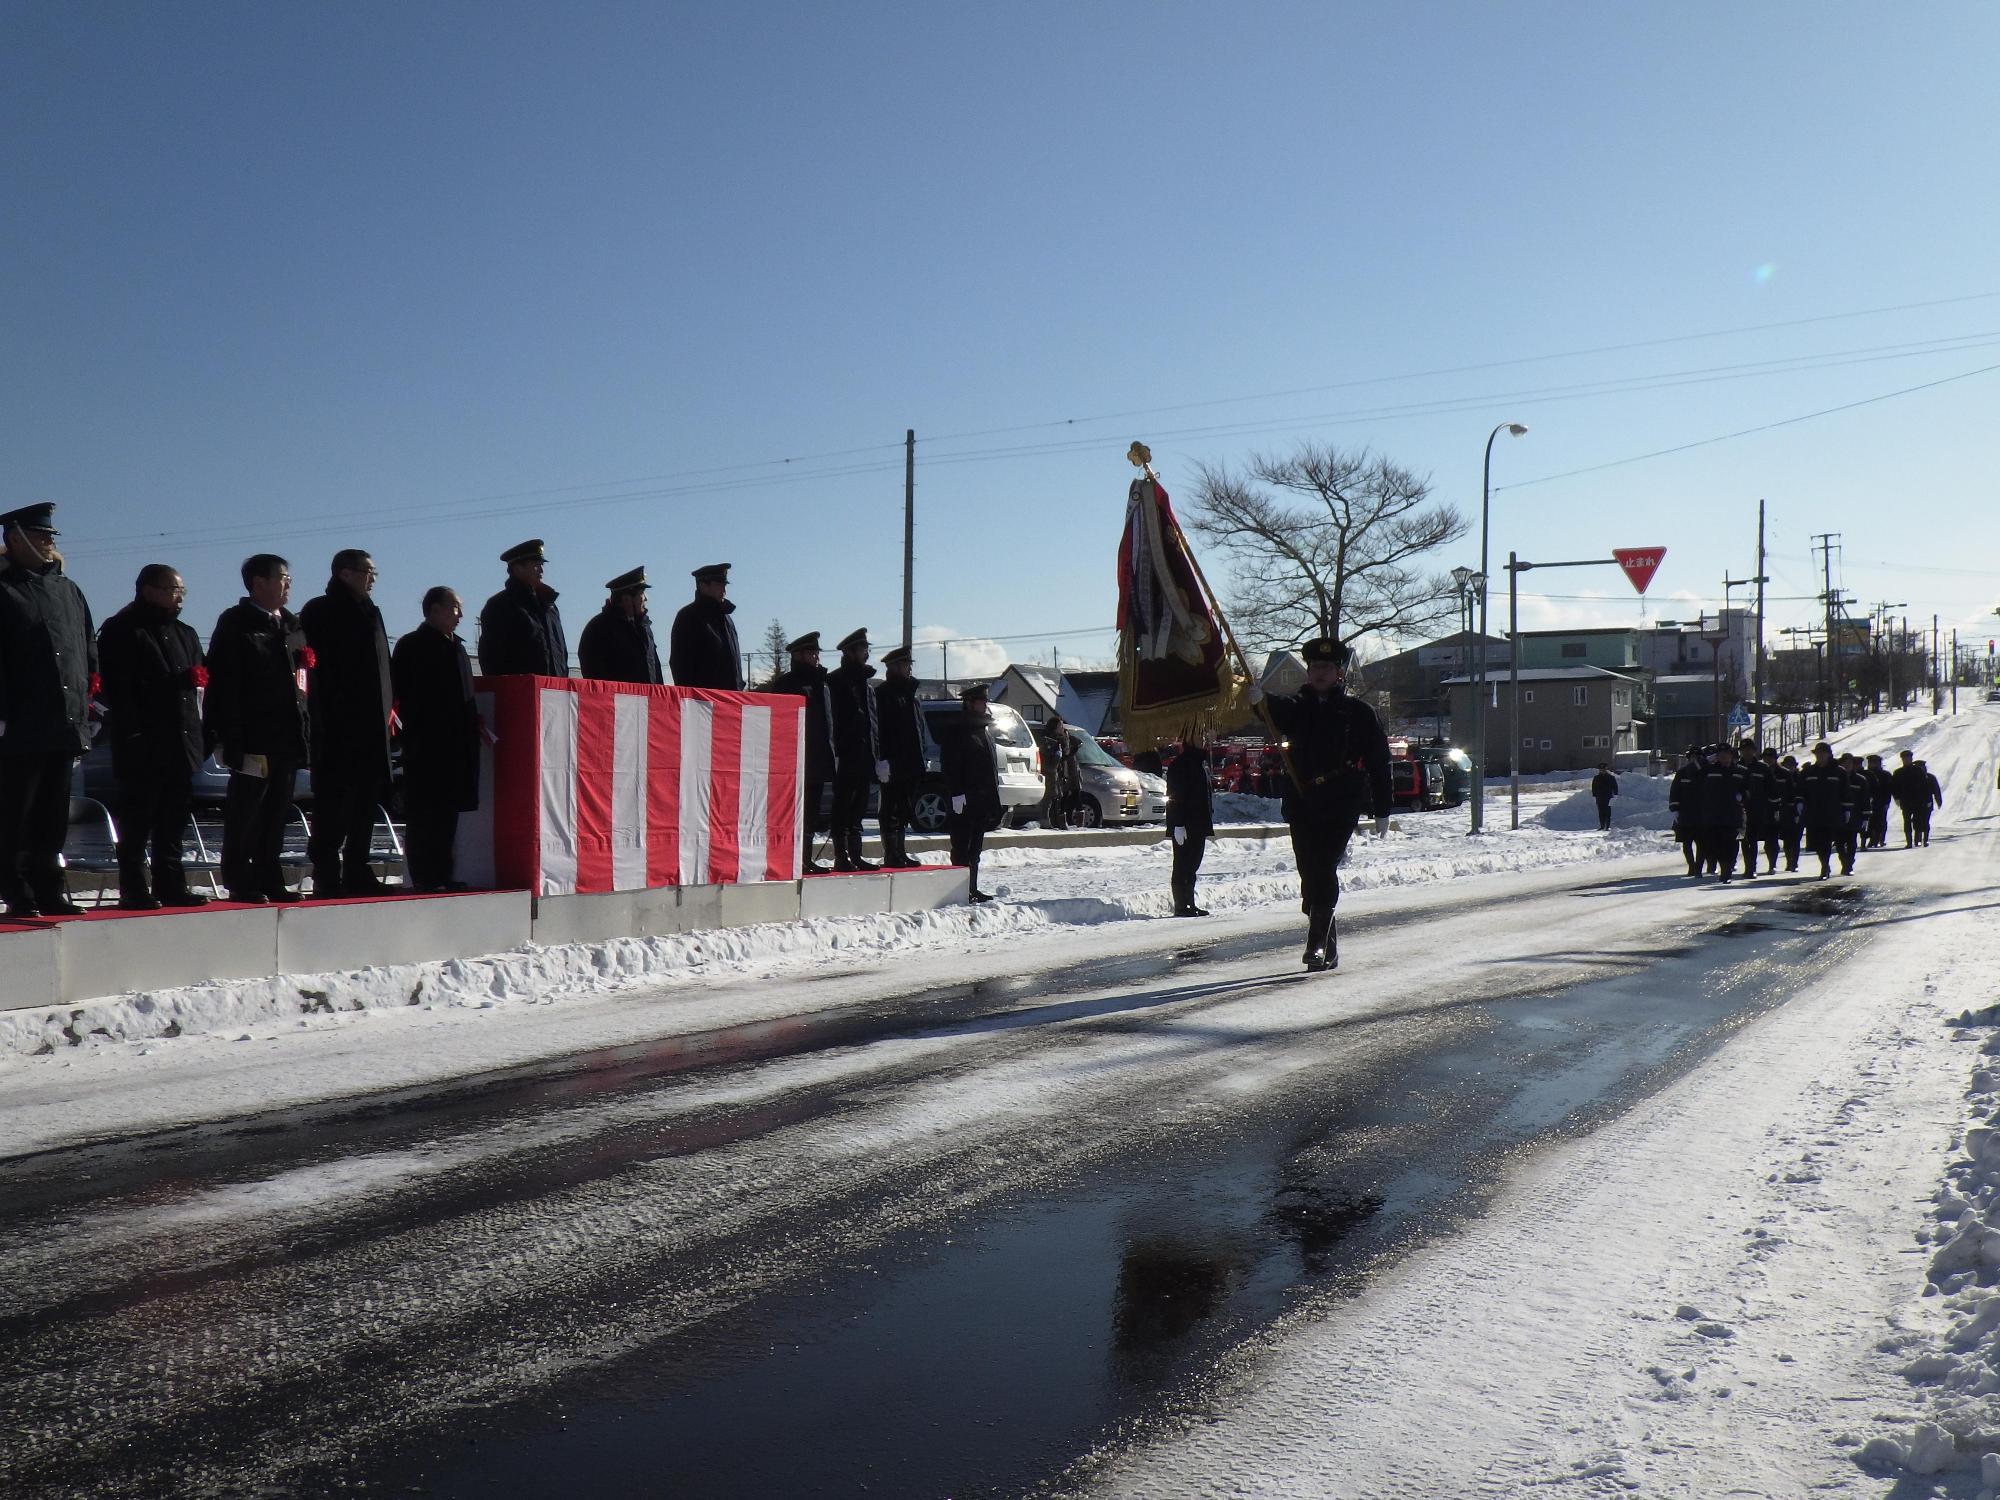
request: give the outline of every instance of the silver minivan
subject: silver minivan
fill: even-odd
[[[1032,730],[1015,708],[1005,704],[990,704],[992,735],[1000,800],[1010,820],[1040,805],[1046,794],[1039,747]],[[948,805],[940,770],[939,741],[960,716],[961,708],[957,700],[918,700],[924,731],[925,778],[914,801],[913,822],[920,833],[937,833],[945,830]]]

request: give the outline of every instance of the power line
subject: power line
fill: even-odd
[[[2000,370],[2000,364],[1994,364],[1913,386],[1906,387],[1835,406],[1716,436],[1607,462],[1494,487],[1494,491],[1524,488],[1588,474],[1717,444],[1924,391]]]

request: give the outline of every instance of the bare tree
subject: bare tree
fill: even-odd
[[[780,621],[774,618],[768,625],[764,634],[762,657],[769,662],[769,673],[766,681],[774,679],[786,670],[789,660],[789,655],[786,649],[789,638]]]
[[[1467,534],[1469,523],[1453,506],[1432,501],[1429,479],[1370,452],[1303,443],[1288,456],[1253,455],[1241,476],[1224,466],[1199,466],[1190,529],[1228,554],[1232,569],[1231,621],[1244,641],[1269,649],[1321,635],[1336,635],[1349,643],[1370,635],[1406,639],[1453,618],[1458,604],[1450,576],[1425,569],[1424,560],[1438,548]]]

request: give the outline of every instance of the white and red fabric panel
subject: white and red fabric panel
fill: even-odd
[[[481,710],[494,742],[482,752],[481,808],[461,818],[457,855],[463,879],[547,895],[799,879],[804,704],[794,696],[666,688],[534,677],[496,677],[476,682]]]

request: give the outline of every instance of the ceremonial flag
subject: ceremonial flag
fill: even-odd
[[[1240,710],[1243,685],[1233,668],[1225,641],[1227,628],[1209,596],[1163,487],[1152,470],[1144,444],[1135,443],[1129,456],[1143,471],[1131,484],[1118,557],[1119,702],[1123,737],[1135,749],[1209,729]]]

